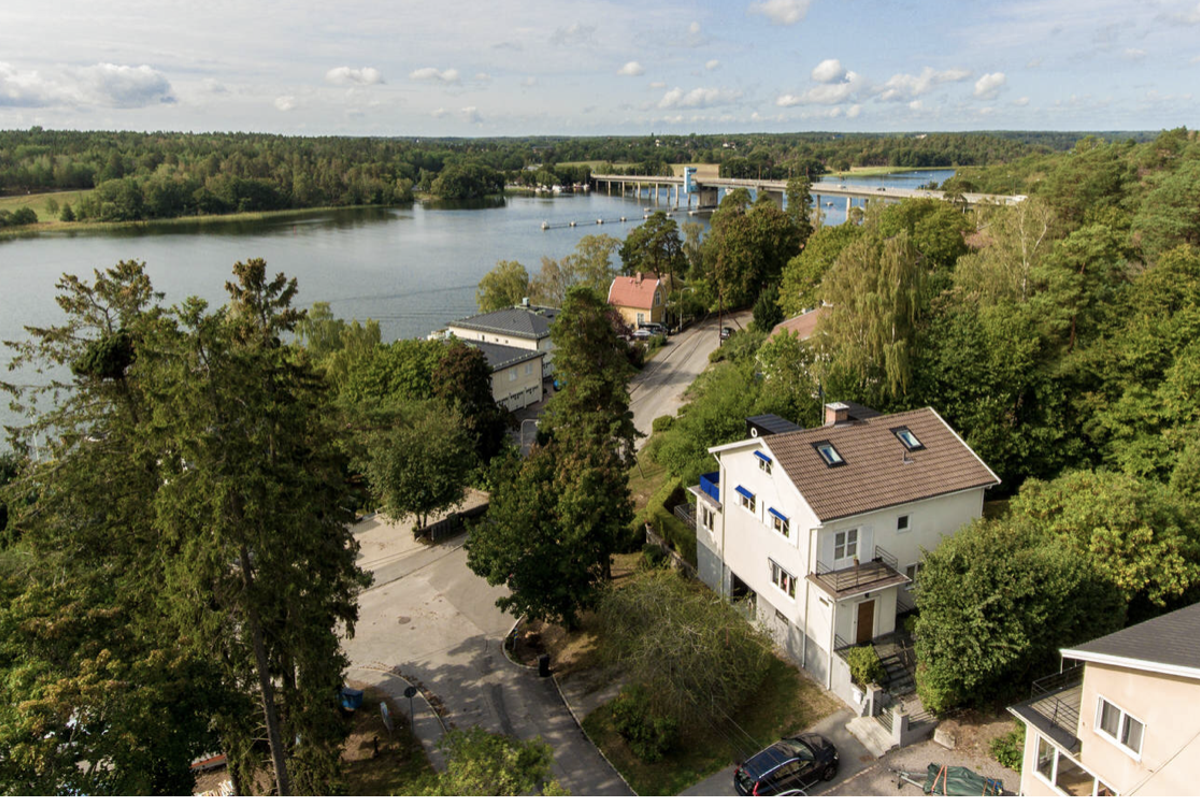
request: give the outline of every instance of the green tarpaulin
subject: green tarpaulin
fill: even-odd
[[[1002,795],[1004,791],[1000,781],[987,778],[964,767],[952,767],[932,763],[928,765],[926,780],[923,788],[925,793],[943,796],[991,796]]]

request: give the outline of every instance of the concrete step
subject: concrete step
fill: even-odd
[[[877,758],[881,757],[897,745],[874,717],[856,717],[847,724],[846,729],[862,743],[865,748]]]

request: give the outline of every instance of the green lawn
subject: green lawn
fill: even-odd
[[[38,216],[39,222],[59,219],[57,214],[51,215],[46,209],[46,202],[52,199],[60,206],[69,203],[75,206],[80,199],[95,192],[90,190],[80,190],[7,196],[0,196],[0,210],[6,210],[10,212],[21,207],[30,207]]]
[[[774,658],[764,682],[760,688],[736,714],[737,727],[724,725],[694,730],[681,736],[678,748],[660,762],[649,764],[637,760],[613,728],[609,706],[601,706],[583,720],[585,732],[621,773],[640,796],[667,796],[674,795],[724,768],[745,758],[747,746],[757,749],[767,746],[783,736],[800,733],[839,708],[830,696],[793,666]],[[742,739],[735,747],[729,736],[738,736]]]

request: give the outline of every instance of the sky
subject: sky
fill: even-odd
[[[0,0],[0,129],[55,128],[405,136],[618,135],[802,131],[1149,130],[1200,125],[1200,0],[739,0],[676,2],[653,0],[232,0],[54,0],[47,7],[23,0]]]

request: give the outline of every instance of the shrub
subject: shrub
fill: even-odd
[[[677,477],[672,477],[650,497],[645,508],[638,515],[639,521],[649,523],[657,534],[673,546],[676,551],[692,565],[696,565],[696,541],[695,532],[672,514],[675,506],[686,501],[682,480]]]
[[[671,415],[663,415],[652,420],[652,433],[657,434],[670,430],[676,419]]]
[[[874,647],[870,646],[858,646],[850,649],[847,656],[847,661],[853,681],[858,685],[863,687],[872,683],[882,683],[886,676],[883,665]]]
[[[665,346],[667,342],[667,337],[662,334],[658,334],[651,336],[647,343],[647,350],[654,350]]]
[[[37,223],[38,218],[35,212],[30,208],[26,206],[22,206],[13,210],[9,219],[9,223],[14,226],[19,226]]]
[[[651,711],[651,700],[645,689],[639,686],[626,686],[612,703],[613,727],[625,739],[634,755],[643,762],[650,763],[658,761],[673,748],[678,738],[678,723],[669,717],[655,716]]]
[[[992,757],[1004,767],[1020,772],[1022,768],[1024,747],[1025,727],[1018,721],[1010,732],[994,739],[990,743],[989,747]]]
[[[642,547],[642,557],[638,564],[642,568],[654,568],[661,567],[666,564],[667,553],[666,550],[656,543],[645,543]]]

